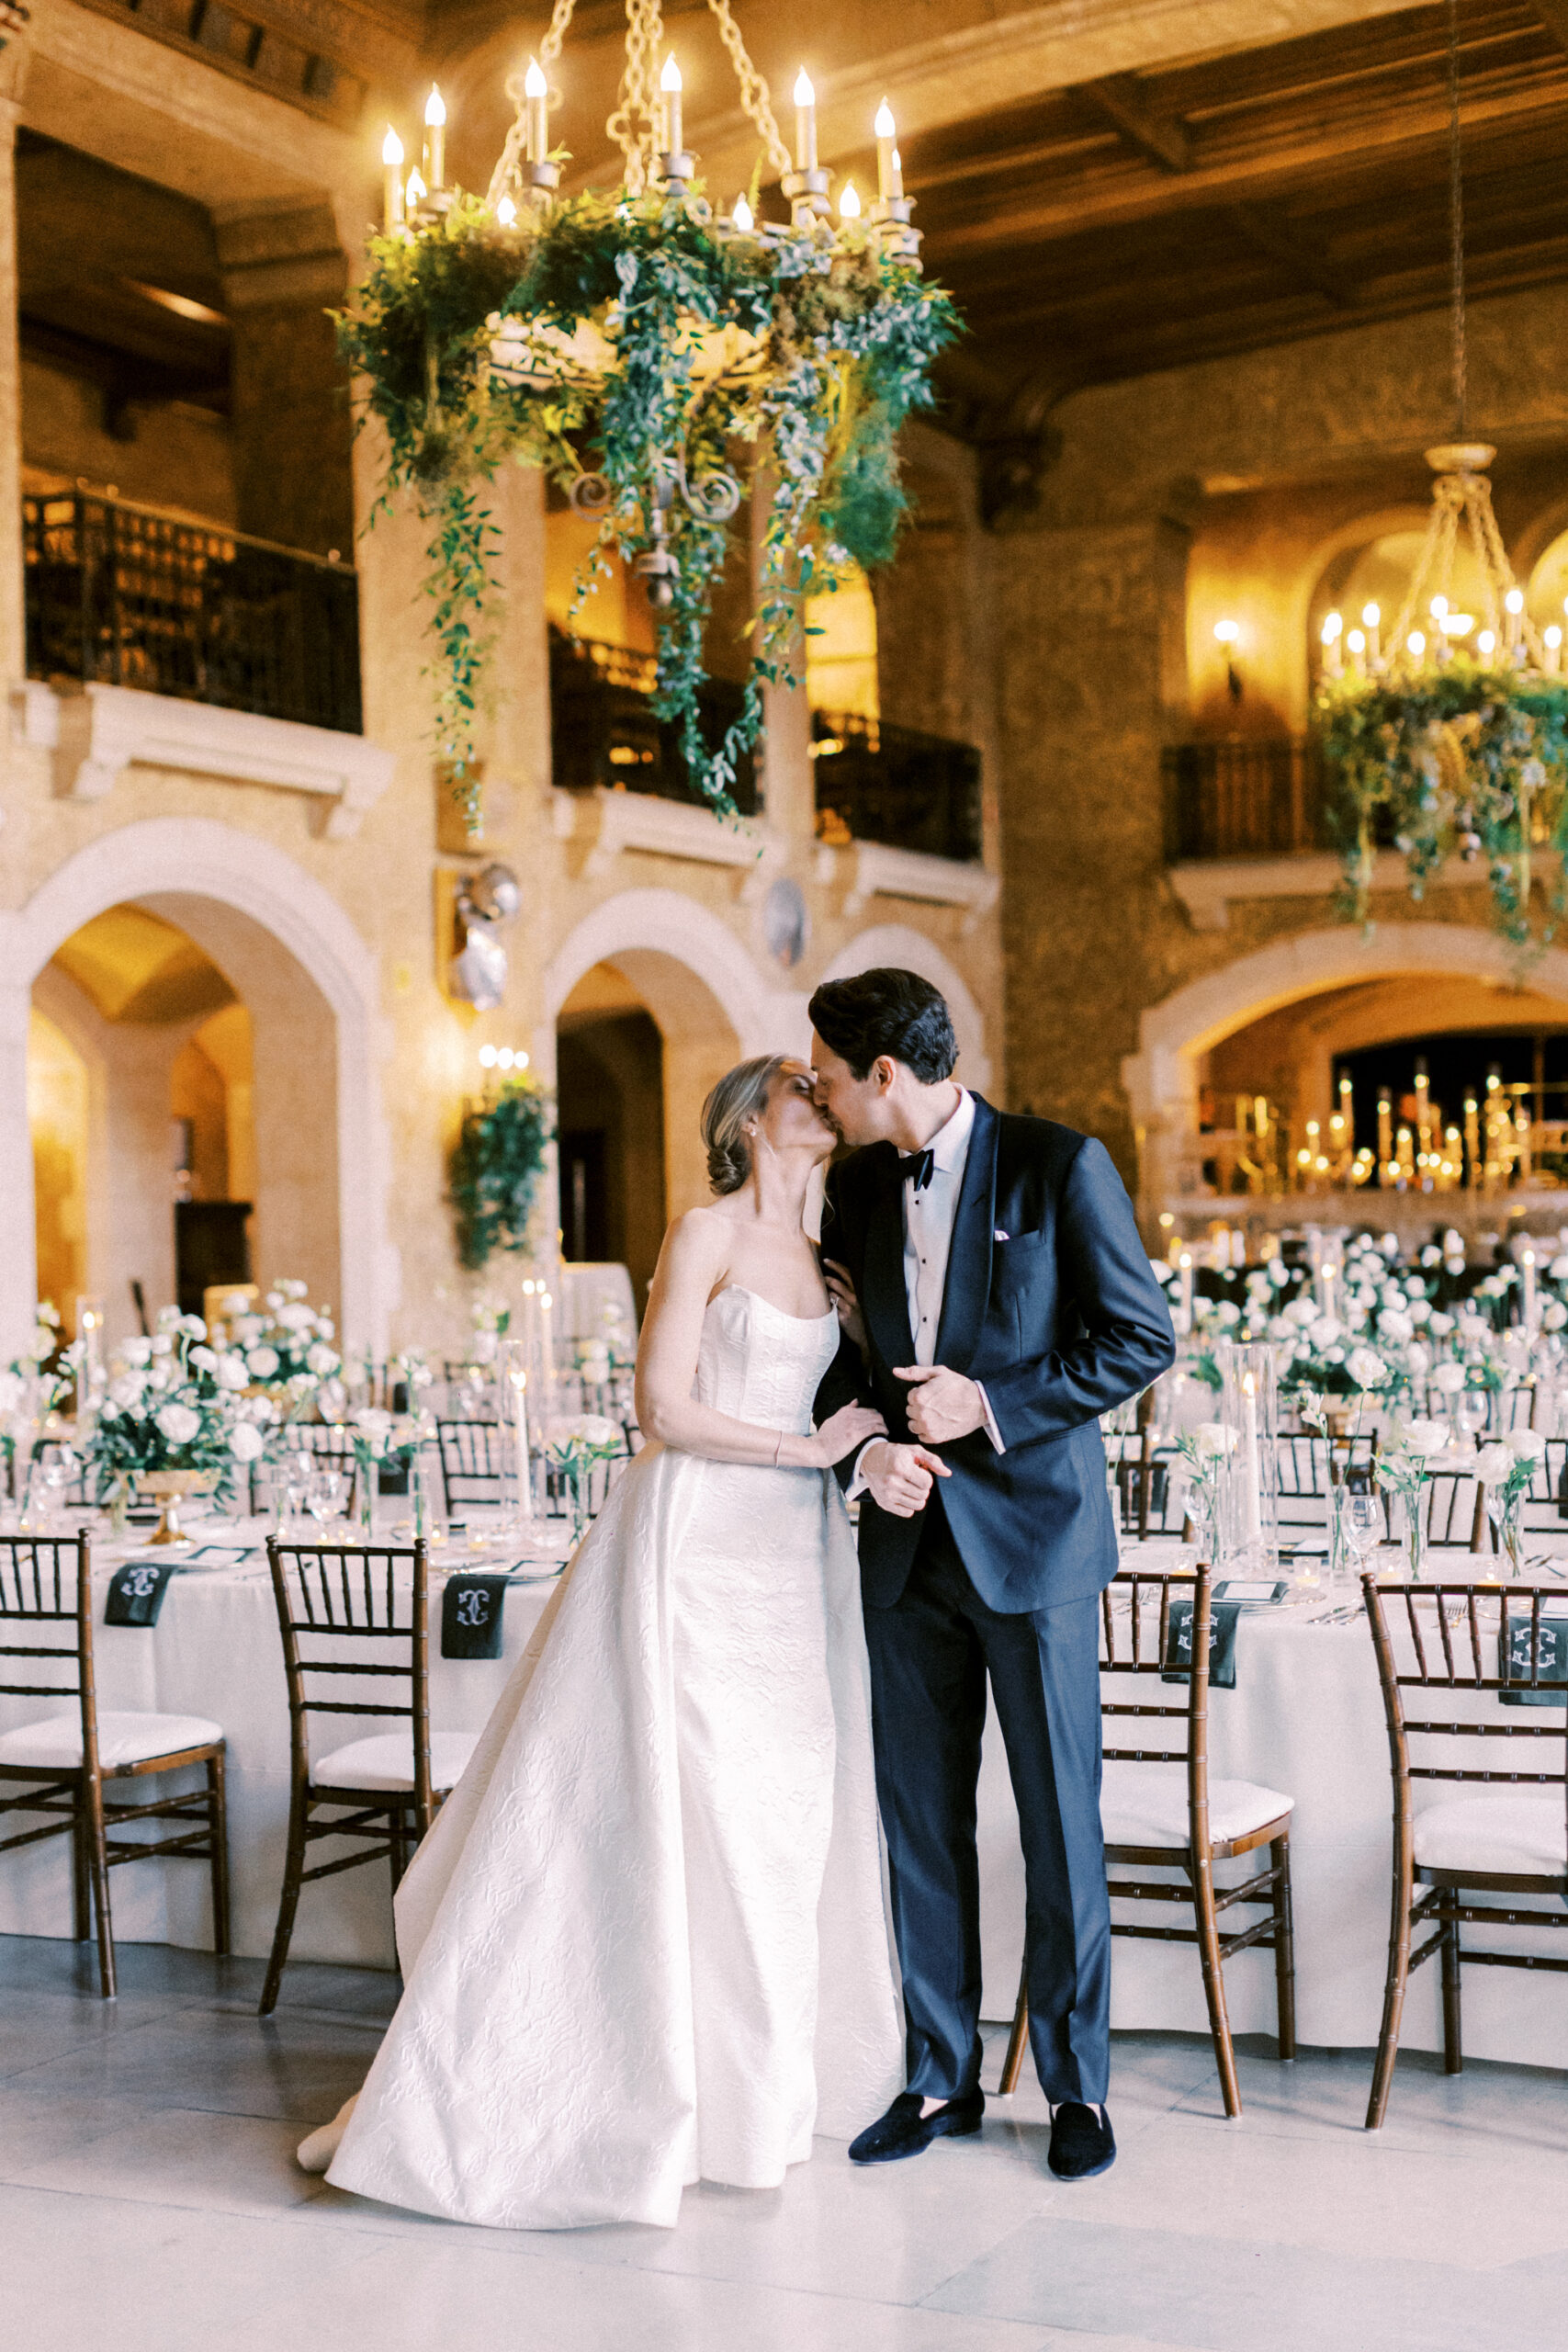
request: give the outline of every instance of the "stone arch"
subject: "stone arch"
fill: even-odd
[[[911,925],[886,924],[869,928],[859,933],[836,954],[819,976],[822,980],[848,978],[875,967],[897,967],[915,971],[941,991],[950,1006],[960,1055],[958,1075],[971,1087],[983,1091],[992,1083],[991,1061],[986,1049],[984,1019],[975,997],[956,967],[927,935]]]
[[[1166,1143],[1197,1131],[1197,1058],[1233,1031],[1277,1008],[1331,989],[1393,977],[1431,974],[1489,980],[1505,988],[1517,984],[1514,951],[1496,934],[1472,926],[1421,922],[1379,924],[1368,935],[1348,925],[1298,933],[1236,959],[1176,990],[1141,1015],[1139,1052],[1123,1059],[1122,1075],[1140,1139],[1141,1187],[1146,1203],[1166,1190]],[[1568,1003],[1568,951],[1551,947],[1530,964],[1531,993]]]
[[[321,884],[276,846],[216,820],[150,819],[102,835],[60,866],[21,908],[0,915],[0,1196],[16,1245],[0,1266],[0,1335],[27,1329],[32,1312],[32,1177],[25,1114],[25,1040],[32,984],[58,948],[90,918],[128,900],[145,903],[190,933],[222,965],[243,966],[253,987],[265,973],[297,996],[313,1043],[329,1060],[335,1100],[332,1134],[336,1167],[339,1324],[345,1340],[384,1349],[391,1283],[385,1231],[389,1147],[380,1105],[379,989],[376,960],[344,910]]]

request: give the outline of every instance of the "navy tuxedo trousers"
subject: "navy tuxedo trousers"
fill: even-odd
[[[894,1923],[903,1978],[909,2089],[938,2099],[968,2093],[979,2083],[981,1968],[976,1793],[989,1679],[1016,1797],[1026,1873],[1026,1937],[1032,2049],[1047,2099],[1101,2103],[1108,2094],[1111,1924],[1099,1804],[1101,1764],[1098,1595],[1019,1614],[995,1612],[975,1590],[933,1493],[908,1584],[893,1606],[865,1608],[879,1802],[889,1853]]]

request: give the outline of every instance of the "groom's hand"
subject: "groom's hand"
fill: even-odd
[[[986,1416],[980,1390],[976,1383],[942,1366],[896,1368],[896,1377],[912,1385],[907,1410],[908,1422],[917,1438],[931,1445],[951,1442],[984,1427]]]
[[[858,1469],[878,1507],[892,1516],[909,1519],[924,1509],[930,1495],[933,1476],[950,1476],[948,1465],[921,1447],[879,1438],[864,1448]]]

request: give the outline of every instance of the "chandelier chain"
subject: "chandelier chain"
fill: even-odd
[[[628,194],[641,195],[652,175],[651,165],[660,112],[656,55],[662,39],[661,0],[626,0],[626,59],[615,107],[605,124],[607,136],[621,149],[625,165],[624,181]]]
[[[793,160],[782,136],[771,105],[769,84],[754,68],[727,0],[709,0],[709,6],[739,84],[742,107],[764,140],[771,166],[782,175],[793,170]]]
[[[1452,368],[1455,403],[1455,435],[1461,440],[1466,436],[1468,406],[1464,232],[1457,0],[1448,0],[1448,85],[1450,118],[1450,181]]]
[[[487,190],[486,202],[491,210],[513,191],[526,139],[525,90],[522,73],[513,73],[504,83],[505,94],[513,105],[514,114]],[[536,53],[543,68],[556,62],[573,16],[576,0],[555,0],[551,22]]]

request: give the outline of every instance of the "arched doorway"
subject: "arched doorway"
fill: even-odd
[[[192,1193],[222,1185],[222,1197],[254,1198],[251,1242],[261,1275],[296,1273],[335,1306],[349,1341],[384,1346],[389,1272],[385,1238],[386,1142],[379,1113],[375,963],[342,909],[303,869],[267,843],[213,821],[157,819],[105,835],[52,876],[20,910],[0,917],[0,1199],[13,1247],[0,1262],[0,1336],[30,1329],[36,1291],[35,1233],[68,1272],[51,1198],[38,1219],[27,1100],[32,1015],[41,1015],[38,1065],[58,1097],[62,1037],[85,1072],[85,1139],[78,1128],[73,1159],[82,1177],[82,1287],[104,1296],[110,1335],[134,1326],[129,1283],[139,1278],[150,1309],[175,1295],[174,1200],[180,1182],[175,1135],[202,1163],[186,1172]]]

